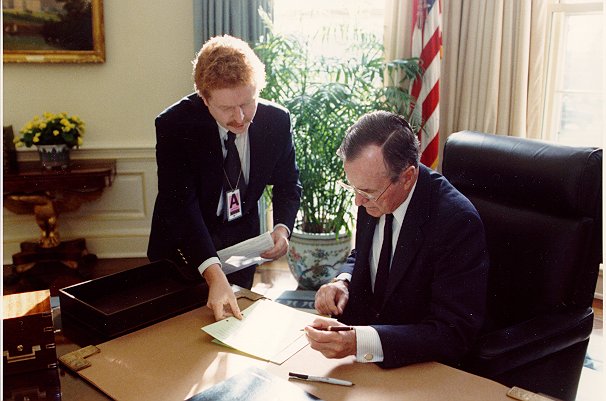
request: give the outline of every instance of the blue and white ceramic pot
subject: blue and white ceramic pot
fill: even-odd
[[[44,168],[49,170],[52,169],[64,169],[68,168],[70,161],[70,149],[67,145],[63,144],[57,145],[37,145],[37,147],[41,163]]]
[[[319,234],[305,233],[295,229],[291,235],[289,250],[287,256],[288,264],[291,272],[299,284],[299,289],[316,290],[322,285],[328,282],[336,276],[340,267],[345,261],[351,250],[352,244],[352,238],[343,232],[338,237],[334,234]]]

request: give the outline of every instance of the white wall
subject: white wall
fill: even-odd
[[[4,125],[13,124],[17,130],[36,114],[46,111],[64,111],[79,115],[88,124],[84,145],[86,149],[99,148],[117,149],[135,147],[153,147],[155,143],[153,121],[157,114],[180,97],[192,91],[191,62],[194,56],[192,1],[104,0],[106,62],[102,64],[4,64],[3,98]]]
[[[87,129],[81,149],[73,152],[72,158],[116,158],[118,165],[118,174],[114,183],[99,200],[85,205],[78,211],[61,215],[59,221],[59,231],[64,239],[85,236],[90,250],[100,257],[144,256],[149,232],[149,224],[156,192],[154,118],[165,108],[193,90],[191,75],[191,63],[196,51],[193,47],[193,8],[191,0],[181,0],[173,2],[137,0],[104,0],[106,63],[99,64],[3,64],[3,125],[13,125],[15,133],[32,117],[45,111],[77,114],[85,121]],[[38,237],[38,229],[32,216],[16,215],[3,209],[3,261],[9,264],[21,241]],[[29,159],[37,157],[30,149],[22,149],[19,154],[20,159]]]

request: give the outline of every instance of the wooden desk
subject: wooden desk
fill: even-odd
[[[37,262],[58,261],[76,270],[94,255],[89,254],[83,238],[62,242],[58,230],[58,217],[60,213],[77,210],[83,203],[99,198],[105,188],[111,185],[116,172],[116,160],[99,159],[95,160],[72,160],[70,168],[62,170],[49,170],[42,168],[39,162],[35,161],[20,162],[18,172],[14,173],[5,173],[3,183],[4,205],[8,210],[18,214],[34,214],[42,235],[38,241],[21,242],[21,252],[13,255],[14,273],[19,274],[34,266]]]
[[[286,380],[290,371],[335,377],[353,381],[356,386],[344,387],[320,383],[292,382],[324,400],[400,400],[415,401],[438,400],[479,400],[512,401],[506,395],[507,387],[492,381],[460,371],[438,363],[425,363],[397,369],[384,370],[373,364],[359,364],[350,359],[330,360],[307,347],[280,366],[265,362],[212,343],[210,337],[199,328],[214,321],[211,310],[203,307],[99,345],[101,352],[88,358],[93,365],[79,372],[86,381],[97,386],[114,399],[123,401],[136,400],[183,400],[252,366],[263,368]],[[63,400],[106,400],[107,398],[85,383],[68,374],[61,377]],[[75,349],[75,345],[57,342],[57,354],[60,356]],[[252,302],[240,297],[239,304],[243,309]]]

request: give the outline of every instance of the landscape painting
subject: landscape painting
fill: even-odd
[[[3,62],[56,63],[97,63],[105,61],[105,55],[102,0],[2,0],[3,24]]]

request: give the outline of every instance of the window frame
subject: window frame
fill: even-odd
[[[541,138],[558,143],[559,124],[561,119],[561,100],[565,92],[562,87],[562,80],[564,60],[564,50],[563,41],[565,18],[568,15],[604,14],[604,2],[600,0],[590,1],[579,3],[564,3],[559,0],[551,0],[547,7],[548,18],[547,25],[547,44],[545,48],[545,86],[542,119],[542,129]]]

